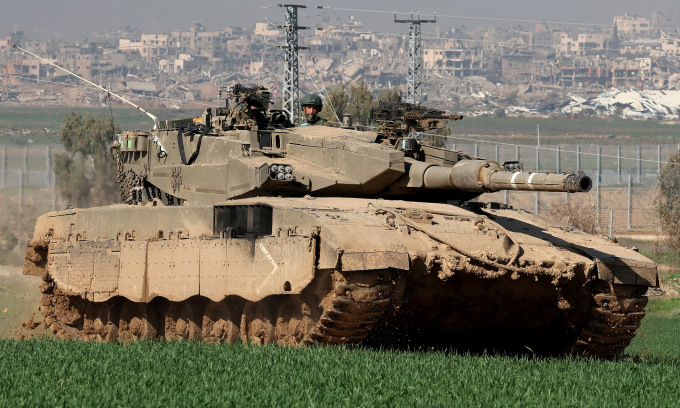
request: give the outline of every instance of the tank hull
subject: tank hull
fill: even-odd
[[[455,345],[467,343],[502,347],[512,341],[554,353],[569,351],[608,357],[620,353],[630,341],[644,314],[646,287],[657,285],[656,265],[638,253],[596,237],[548,225],[529,214],[508,209],[474,209],[450,205],[347,198],[253,198],[206,206],[116,206],[58,211],[41,216],[27,251],[24,273],[44,277],[42,309],[46,324],[64,338],[129,339],[155,337],[290,344],[340,344]]]

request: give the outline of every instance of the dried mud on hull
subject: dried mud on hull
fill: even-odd
[[[364,199],[260,199],[241,200],[220,206],[163,208],[161,218],[156,208],[120,206],[50,215],[40,220],[26,254],[25,273],[43,276],[41,310],[47,326],[60,338],[113,341],[155,338],[234,342],[273,343],[284,345],[347,344],[416,348],[421,346],[476,347],[499,349],[528,348],[547,354],[575,353],[607,358],[620,354],[630,342],[644,315],[645,290],[656,283],[656,266],[641,255],[605,240],[547,225],[525,213],[508,210],[471,211],[465,208],[438,204],[390,202],[390,206]],[[120,219],[123,210],[127,219],[147,220],[132,232]],[[241,225],[238,214],[249,220]]]

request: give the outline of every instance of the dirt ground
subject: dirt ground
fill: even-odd
[[[40,290],[41,278],[22,275],[22,266],[0,266],[0,338],[16,338],[20,339],[45,336],[47,332],[42,325],[42,316],[39,310],[41,295]]]

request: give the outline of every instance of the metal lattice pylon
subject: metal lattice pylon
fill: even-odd
[[[307,6],[301,5],[281,4],[278,6],[287,8],[286,20],[286,24],[279,27],[285,29],[286,35],[286,45],[279,48],[284,48],[285,52],[284,62],[285,66],[284,71],[283,102],[282,109],[287,113],[292,123],[296,123],[299,119],[299,91],[298,50],[308,48],[298,46],[298,30],[308,28],[298,26],[298,8],[306,8]]]
[[[395,14],[394,23],[410,23],[409,38],[409,48],[407,85],[406,102],[417,105],[421,103],[422,97],[421,85],[422,79],[422,64],[423,64],[421,35],[422,31],[421,23],[432,23],[436,22],[436,14],[434,19],[428,20],[421,19],[419,14],[415,20],[412,15],[409,19],[397,19]]]

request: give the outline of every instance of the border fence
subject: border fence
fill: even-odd
[[[600,174],[600,187],[628,183],[628,175],[634,176],[632,182],[656,186],[659,172],[670,155],[680,150],[680,145],[676,144],[635,145],[628,144],[618,145],[611,144],[545,145],[535,146],[507,144],[489,142],[485,143],[454,143],[450,147],[484,158],[501,162],[514,160],[523,162],[525,170],[558,171],[556,172],[582,170],[592,176]]]
[[[656,208],[658,194],[657,185],[660,172],[670,156],[680,150],[680,145],[676,144],[635,145],[631,144],[598,144],[542,145],[529,146],[490,142],[481,143],[452,143],[450,147],[484,158],[501,162],[508,161],[522,161],[525,171],[533,170],[562,172],[567,171],[583,171],[593,179],[593,189],[587,194],[577,194],[509,191],[484,195],[481,200],[505,203],[514,207],[537,214],[548,214],[553,205],[575,199],[593,208],[594,216],[601,231],[606,232],[610,228],[615,231],[628,230],[658,231],[660,226]]]
[[[22,213],[27,205],[34,205],[37,200],[41,202],[40,207],[54,210],[57,206],[56,183],[56,178],[53,168],[55,155],[66,151],[60,146],[13,146],[1,145],[0,150],[0,189],[5,196],[16,194],[16,204],[18,213]],[[45,201],[52,204],[45,206]]]

